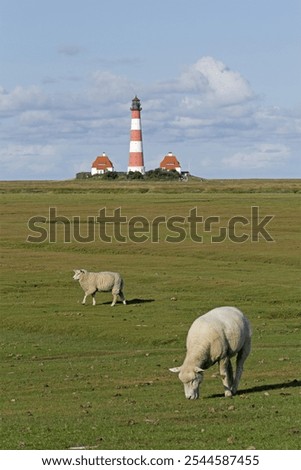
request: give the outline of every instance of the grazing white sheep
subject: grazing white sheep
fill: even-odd
[[[85,294],[83,299],[82,304],[85,304],[88,295],[92,295],[93,300],[93,304],[95,307],[96,303],[95,296],[96,292],[106,292],[111,291],[113,296],[113,300],[111,306],[114,306],[116,303],[118,294],[124,304],[126,304],[126,300],[123,291],[123,286],[124,282],[120,274],[115,272],[89,272],[84,269],[75,269],[73,279],[78,280]]]
[[[199,387],[203,378],[203,372],[214,364],[218,362],[226,397],[230,397],[236,393],[243,370],[243,365],[251,349],[251,328],[248,320],[241,311],[234,307],[229,307],[225,306],[216,308],[197,318],[192,324],[188,332],[186,343],[187,350],[185,359],[181,367],[170,368],[170,371],[179,374],[179,379],[183,382],[185,395],[187,399],[195,399],[199,398]],[[233,375],[231,360],[237,354],[235,379]]]

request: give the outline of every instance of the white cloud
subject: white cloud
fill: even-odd
[[[48,144],[46,145],[21,145],[11,144],[0,149],[0,160],[3,173],[8,175],[12,178],[22,178],[22,176],[26,177],[31,174],[34,176],[41,175],[45,175],[54,168],[57,164],[56,152],[54,147]]]
[[[235,169],[261,169],[279,167],[283,167],[286,163],[290,155],[290,150],[286,145],[265,143],[255,148],[245,150],[244,152],[238,152],[229,157],[223,158],[221,163],[225,166]]]
[[[255,94],[246,80],[237,72],[229,70],[222,62],[210,57],[203,57],[189,67],[178,77],[168,82],[158,82],[147,91],[147,99],[143,102],[145,110],[154,117],[154,123],[150,126],[157,137],[161,140],[173,138],[180,139],[200,139],[205,138],[222,139],[236,136],[238,132],[245,133],[256,126],[254,115],[256,108]],[[155,120],[161,123],[161,127],[156,129]]]
[[[33,111],[29,110],[31,111],[26,111],[22,113],[21,113],[19,121],[22,126],[23,126],[32,127],[30,126],[40,127],[45,125],[49,125],[51,122],[51,112],[47,110],[35,111]]]
[[[180,83],[182,83],[186,89],[190,90],[205,96],[205,100],[212,102],[217,105],[230,105],[243,102],[253,97],[253,93],[250,86],[246,80],[237,72],[232,71],[225,66],[222,62],[210,57],[203,57],[187,69],[180,78]]]
[[[8,112],[32,109],[38,109],[46,106],[49,104],[47,99],[43,92],[36,86],[32,86],[28,88],[17,86],[10,92],[6,91],[3,87],[0,87],[0,113],[4,113]]]
[[[188,111],[205,106],[225,106],[234,105],[245,102],[254,97],[254,94],[248,82],[237,72],[232,71],[225,66],[222,62],[217,60],[212,57],[202,57],[195,63],[190,66],[176,79],[166,82],[158,82],[154,88],[155,93],[177,94],[182,96],[182,104]]]
[[[130,96],[134,94],[134,87],[132,83],[125,77],[114,74],[109,71],[103,71],[99,70],[99,71],[94,72],[91,78],[91,87],[88,92],[88,96],[92,101],[96,101],[99,103],[106,103],[111,102],[114,109],[117,103],[128,101]],[[108,112],[114,110],[109,107],[108,106]]]

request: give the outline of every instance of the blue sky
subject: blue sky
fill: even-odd
[[[144,155],[146,170],[158,167],[165,154],[171,151],[178,157],[183,169],[206,178],[300,178],[301,104],[301,2],[296,0],[64,0],[0,0],[0,145],[1,179],[70,179],[79,171],[89,171],[94,158],[106,151],[118,171],[126,171],[128,162],[131,100],[136,93],[141,100]]]

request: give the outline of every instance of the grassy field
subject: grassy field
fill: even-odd
[[[2,449],[66,449],[76,447],[91,449],[300,449],[300,358],[300,201],[301,185],[299,180],[192,181],[179,183],[75,181],[33,182],[0,182],[1,202],[1,294],[2,434]],[[220,305],[234,305],[243,310],[253,326],[253,350],[246,363],[238,394],[232,399],[225,399],[217,365],[206,371],[199,401],[185,400],[182,383],[167,369],[181,364],[185,354],[185,339],[189,326],[198,315]],[[118,304],[112,309],[110,293],[97,294],[95,308],[90,297],[85,307],[81,304],[83,293],[78,283],[72,281],[72,269],[118,270],[124,275],[127,305]],[[189,219],[194,211],[200,219],[195,226]],[[108,219],[119,214],[123,221],[113,224]],[[107,221],[97,220],[104,209]]]

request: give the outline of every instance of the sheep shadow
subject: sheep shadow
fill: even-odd
[[[288,382],[273,384],[269,384],[252,387],[244,389],[240,389],[238,390],[236,395],[242,395],[267,391],[298,387],[301,387],[301,381],[296,379],[293,380],[289,382]],[[209,398],[217,398],[224,397],[224,394],[213,394],[208,397]]]
[[[132,305],[146,303],[154,302],[156,300],[154,299],[147,299],[136,298],[128,300],[127,299],[127,304],[130,305]]]
[[[133,305],[147,303],[153,302],[156,300],[154,299],[147,299],[136,298],[132,299],[127,299],[126,301],[126,305]],[[103,302],[102,305],[111,305],[111,301],[107,301],[109,302]],[[122,303],[119,299],[116,304],[122,304]]]

